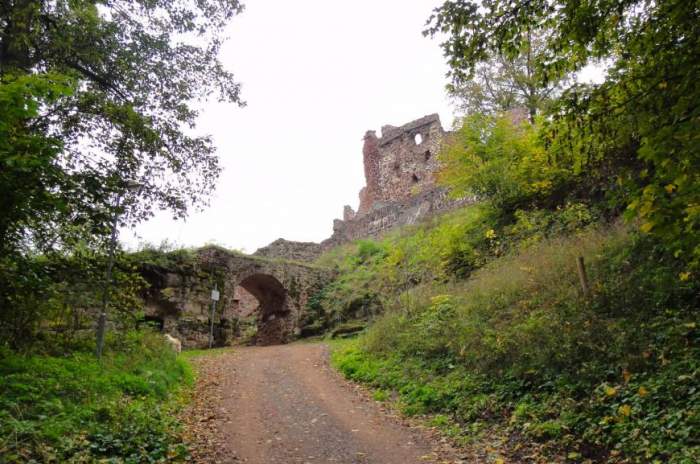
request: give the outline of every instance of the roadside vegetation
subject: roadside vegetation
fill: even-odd
[[[321,259],[339,269],[341,276],[317,297],[318,310],[330,322],[364,318],[373,321],[363,336],[333,353],[334,363],[347,377],[373,386],[376,399],[392,401],[407,415],[431,414],[433,422],[461,441],[483,450],[498,441],[493,459],[523,461],[694,463],[700,461],[700,360],[698,188],[698,30],[700,11],[695,4],[673,0],[657,2],[598,2],[592,7],[564,2],[446,2],[433,12],[425,35],[439,35],[450,67],[450,94],[465,112],[442,152],[439,180],[455,197],[476,196],[480,203],[377,241],[364,241],[336,250]],[[590,63],[601,63],[602,84],[578,83],[575,73]],[[577,262],[583,257],[588,285],[584,287]]]
[[[544,445],[541,459],[563,457],[571,462],[698,462],[700,449],[696,431],[700,425],[700,393],[697,388],[700,363],[698,314],[700,287],[689,275],[687,261],[672,256],[656,238],[636,230],[634,223],[625,223],[603,205],[569,199],[555,208],[518,209],[511,214],[489,202],[468,207],[419,226],[408,228],[379,241],[362,241],[331,252],[321,260],[339,267],[340,275],[318,298],[330,324],[363,319],[372,321],[367,332],[355,342],[334,352],[334,365],[349,378],[373,386],[377,400],[393,400],[406,415],[432,414],[435,423],[464,443],[478,445],[482,440],[502,436],[508,458],[524,458],[517,449],[533,440]],[[577,257],[584,257],[591,295],[583,293],[577,268]]]
[[[546,444],[543,458],[565,456],[572,462],[698,462],[700,452],[696,431],[699,425],[700,393],[697,388],[700,363],[698,319],[698,286],[679,282],[676,262],[654,251],[652,243],[629,232],[627,228],[617,225],[603,228],[591,228],[573,236],[548,239],[488,263],[465,280],[418,286],[396,300],[360,339],[334,353],[334,364],[348,377],[375,387],[377,399],[394,399],[401,410],[408,415],[429,414],[450,433],[467,444],[499,436],[511,444],[508,457],[521,457],[513,443],[525,444],[531,440]],[[575,258],[585,255],[593,293],[589,299],[581,293]]]
[[[697,21],[700,11],[688,2],[610,2],[593,9],[554,1],[559,7],[541,8],[531,2],[493,2],[481,6],[467,2],[445,2],[430,20],[429,34],[447,34],[444,50],[451,66],[452,96],[480,103],[459,120],[440,156],[439,182],[456,197],[475,196],[479,203],[377,240],[364,240],[330,252],[320,260],[339,269],[339,278],[317,296],[312,307],[330,326],[358,319],[369,321],[369,328],[356,340],[335,350],[332,361],[346,376],[375,388],[374,399],[391,401],[407,415],[429,414],[434,423],[464,444],[482,450],[494,448],[490,459],[516,462],[647,463],[700,463],[700,322],[698,152]],[[601,84],[578,84],[573,73],[598,58],[609,60]],[[547,89],[547,99],[527,97],[537,93],[508,93],[524,82]],[[578,263],[582,257],[586,278],[584,287]]]
[[[193,375],[188,363],[177,358],[159,334],[132,331],[108,338],[106,355],[99,362],[94,355],[94,340],[78,338],[70,344],[36,344],[31,351],[16,353],[3,348],[0,354],[0,459],[4,462],[120,462],[128,463],[184,461],[188,455],[187,446],[181,441],[177,414],[186,397],[187,388],[192,382]]]
[[[443,153],[442,181],[457,195],[476,192],[483,201],[420,225],[409,227],[377,241],[365,240],[332,251],[320,260],[339,269],[340,275],[315,300],[330,325],[360,319],[372,322],[361,338],[334,353],[334,365],[349,378],[373,386],[377,400],[392,400],[407,415],[431,414],[433,421],[464,444],[484,447],[484,442],[501,436],[501,455],[508,459],[532,458],[530,443],[539,443],[538,460],[560,459],[572,462],[654,462],[691,463],[700,461],[699,425],[700,330],[698,312],[700,293],[693,256],[682,256],[669,250],[668,243],[647,231],[633,218],[623,219],[624,205],[617,191],[597,193],[602,181],[552,163],[528,122],[516,123],[508,115],[470,116]],[[584,258],[589,291],[583,290],[577,265],[578,257]]]
[[[191,380],[190,369],[165,346],[162,337],[143,327],[143,296],[147,283],[139,271],[147,263],[186,263],[192,254],[186,249],[167,255],[156,249],[126,254],[118,241],[118,230],[138,224],[164,209],[178,219],[205,205],[221,170],[212,139],[197,133],[195,126],[200,104],[213,95],[221,101],[242,105],[239,85],[218,58],[224,27],[243,8],[236,0],[191,2],[119,0],[113,2],[29,0],[4,2],[0,12],[0,462],[164,462],[186,458],[176,422],[179,397]],[[106,345],[101,349],[107,327]]]

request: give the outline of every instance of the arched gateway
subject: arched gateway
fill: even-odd
[[[145,265],[142,273],[151,286],[145,298],[146,317],[162,319],[163,331],[174,335],[181,339],[185,347],[205,347],[208,343],[209,320],[211,309],[211,290],[215,281],[220,293],[215,316],[215,345],[220,346],[229,343],[235,334],[238,318],[254,314],[257,319],[257,333],[253,340],[255,344],[264,345],[285,343],[294,339],[300,334],[309,298],[318,292],[332,277],[332,272],[325,268],[297,262],[270,259],[236,253],[216,247],[206,247],[197,251],[196,258],[185,266],[169,268]]]

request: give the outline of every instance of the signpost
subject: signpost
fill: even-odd
[[[212,348],[214,339],[213,335],[214,321],[214,317],[216,309],[216,305],[220,298],[220,293],[218,290],[216,282],[213,288],[211,293],[212,307],[211,306],[210,320],[209,343],[209,348]]]

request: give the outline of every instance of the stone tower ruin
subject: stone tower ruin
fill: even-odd
[[[363,155],[366,185],[360,192],[360,203],[357,213],[349,206],[344,206],[343,219],[334,221],[333,235],[321,244],[324,249],[359,238],[376,237],[393,228],[414,223],[420,219],[434,213],[448,210],[465,203],[467,199],[456,200],[448,198],[446,190],[436,184],[435,175],[439,166],[437,155],[448,133],[444,131],[437,114],[431,114],[398,127],[386,125],[381,128],[381,137],[377,136],[375,131],[367,131],[364,138]]]
[[[369,131],[365,134],[363,151],[366,185],[360,192],[360,204],[358,210],[359,215],[365,214],[375,208],[390,203],[406,199],[426,190],[434,188],[434,173],[438,167],[436,156],[445,134],[437,114],[432,114],[400,127],[386,125],[382,127],[382,138],[377,138],[375,131]]]

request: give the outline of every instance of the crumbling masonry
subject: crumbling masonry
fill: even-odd
[[[382,136],[378,138],[374,130],[365,134],[363,152],[366,185],[360,192],[360,203],[357,213],[349,206],[344,207],[343,220],[334,220],[333,235],[321,244],[324,250],[343,243],[361,238],[377,237],[394,228],[415,223],[421,219],[436,213],[452,209],[470,200],[466,199],[457,200],[449,198],[445,189],[437,185],[435,177],[438,166],[437,155],[447,135],[443,129],[437,114],[432,114],[398,127],[388,125],[381,127]]]
[[[221,296],[214,319],[215,346],[228,345],[237,335],[237,323],[241,317],[257,313],[257,332],[252,342],[259,345],[286,343],[298,337],[306,321],[305,314],[308,300],[334,277],[330,270],[307,264],[277,260],[239,254],[216,247],[207,247],[199,250],[194,258],[185,266],[169,269],[153,265],[143,265],[142,274],[151,286],[144,298],[146,319],[159,324],[164,332],[172,334],[182,341],[184,348],[207,347],[211,306],[210,294],[215,282],[218,286]]]
[[[145,266],[143,273],[152,286],[146,298],[146,318],[160,323],[162,330],[173,334],[182,340],[185,347],[207,347],[211,287],[215,276],[223,293],[215,319],[215,339],[218,346],[230,343],[236,334],[236,321],[257,314],[257,332],[252,342],[259,344],[285,343],[299,336],[309,322],[307,304],[310,298],[333,278],[333,272],[310,264],[326,249],[361,238],[377,237],[394,228],[411,224],[436,213],[446,211],[466,203],[469,199],[454,200],[448,197],[445,189],[437,185],[435,177],[438,166],[437,155],[446,136],[437,114],[432,114],[399,127],[382,126],[380,138],[373,130],[365,134],[363,152],[366,185],[360,192],[360,203],[357,213],[349,206],[344,207],[343,219],[334,220],[332,236],[320,244],[279,239],[251,255],[243,255],[212,247],[201,249],[190,268],[176,270]]]

